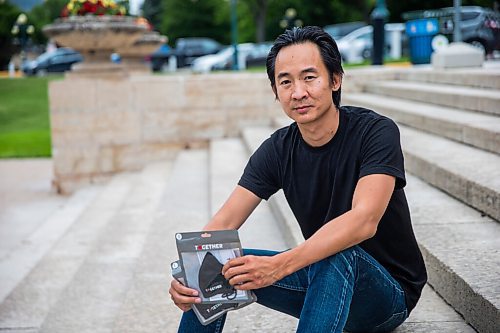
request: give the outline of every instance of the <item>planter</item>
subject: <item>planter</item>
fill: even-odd
[[[167,37],[161,35],[155,31],[149,31],[144,34],[130,46],[117,48],[116,52],[120,54],[123,63],[128,69],[137,70],[149,70],[145,61],[145,57],[152,54],[155,51],[163,44],[167,42]]]
[[[143,24],[138,23],[134,17],[126,16],[72,16],[55,20],[52,24],[45,26],[43,29],[44,34],[55,41],[59,45],[72,48],[78,51],[83,55],[84,59],[82,63],[74,68],[78,71],[99,72],[106,68],[112,69],[120,67],[110,62],[110,55],[118,49],[130,47],[135,42],[147,31],[147,27]]]

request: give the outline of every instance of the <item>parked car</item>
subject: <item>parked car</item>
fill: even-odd
[[[161,71],[168,62],[171,56],[175,56],[176,60],[176,65],[178,68],[191,66],[194,60],[195,59],[201,56],[218,53],[224,46],[211,38],[199,37],[188,37],[186,38],[179,38],[176,42],[175,47],[172,49],[166,44],[161,47],[151,55],[151,66],[153,71]]]
[[[500,14],[496,11],[490,9],[477,6],[460,6],[460,28],[462,41],[466,42],[483,50],[486,56],[494,52],[492,51],[500,50]],[[447,7],[447,8],[424,10],[407,12],[402,15],[405,20],[409,20],[427,18],[434,18],[438,20],[439,28],[438,34],[446,36],[449,42],[453,42],[454,20],[454,7]]]
[[[201,56],[217,53],[224,47],[216,41],[212,39],[208,38],[179,38],[176,42],[174,53],[177,59],[177,67],[182,67],[191,66],[194,60],[195,59]]]
[[[463,41],[479,48],[483,50],[485,54],[490,54],[496,50],[500,50],[500,15],[496,12],[490,9],[477,6],[461,6],[461,17],[460,28]],[[440,24],[440,33],[446,35],[451,42],[453,39],[453,31],[454,27],[453,18],[454,8],[443,8],[442,15],[439,20]]]
[[[340,39],[337,43],[343,61],[347,63],[359,63],[371,58],[373,46],[373,27],[369,25],[355,30]],[[407,45],[406,36],[404,33],[405,27],[403,23],[387,23],[385,26],[386,39],[385,37],[385,52],[389,53],[391,47],[389,34],[395,32],[400,32],[401,38],[401,45]]]
[[[70,48],[59,48],[54,51],[46,52],[42,54],[34,60],[26,63],[22,65],[23,72],[27,75],[37,75],[42,76],[48,73],[59,72],[63,72],[71,70],[72,65],[82,61],[83,59],[82,55],[76,51]]]
[[[335,41],[338,41],[345,36],[355,30],[365,26],[367,25],[366,23],[359,21],[353,21],[355,22],[340,23],[338,24],[328,25],[323,28],[325,31],[333,37]]]
[[[266,64],[267,57],[272,47],[273,43],[274,42],[262,42],[264,43],[259,43],[254,45],[254,47],[250,52],[246,58],[246,67],[252,67],[265,66]]]
[[[205,73],[213,70],[227,70],[232,69],[233,64],[234,50],[234,46],[228,46],[217,53],[212,55],[208,55],[200,57],[194,60],[192,66],[192,71],[197,72]],[[255,45],[252,43],[243,43],[238,45],[238,56],[240,60],[244,61],[248,55],[253,49]]]

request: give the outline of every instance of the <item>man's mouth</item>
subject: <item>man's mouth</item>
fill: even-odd
[[[304,113],[308,111],[312,106],[310,105],[303,105],[299,106],[293,107],[293,110],[298,113]]]

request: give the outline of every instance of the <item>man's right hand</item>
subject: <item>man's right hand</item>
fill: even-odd
[[[185,312],[190,310],[192,305],[196,303],[201,303],[201,298],[198,297],[198,291],[194,289],[189,288],[185,286],[178,281],[174,279],[171,281],[171,285],[169,291],[171,298],[175,305]]]

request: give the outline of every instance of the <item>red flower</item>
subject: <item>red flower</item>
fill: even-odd
[[[60,15],[62,16],[60,17],[68,17],[69,15],[69,11],[67,7],[65,6],[62,10]]]

